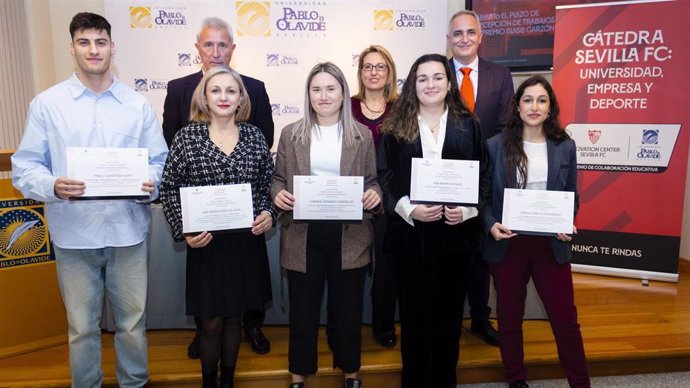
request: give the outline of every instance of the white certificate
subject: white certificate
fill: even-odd
[[[189,187],[180,188],[180,196],[183,226],[183,233],[192,233],[206,231],[213,231],[251,228],[254,218],[251,184],[245,184]]]
[[[332,220],[337,221],[362,220],[363,214],[363,206],[362,202],[363,192],[363,176],[294,176],[293,181],[295,202],[293,210],[293,219],[298,220]]]
[[[524,234],[551,235],[558,233],[572,234],[574,219],[574,193],[569,191],[531,190],[505,188],[504,193],[502,223],[514,232],[519,232]]]
[[[141,148],[66,147],[67,177],[78,180],[85,182],[85,194],[73,199],[149,199],[149,194],[142,191],[142,184],[149,180],[148,163],[148,149]]]
[[[479,177],[479,161],[468,160],[412,158],[410,192],[410,202],[416,204],[476,205],[478,203]]]

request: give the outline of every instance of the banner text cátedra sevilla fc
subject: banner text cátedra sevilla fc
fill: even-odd
[[[690,36],[690,1],[640,1],[557,7],[554,58],[553,85],[561,107],[561,124],[566,127],[577,144],[580,208],[576,221],[579,232],[573,241],[574,269],[633,277],[677,281],[678,265],[688,151],[690,136],[690,53],[687,48]]]

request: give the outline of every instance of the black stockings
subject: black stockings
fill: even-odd
[[[236,362],[241,339],[241,325],[239,317],[217,317],[208,320],[202,319],[202,329],[200,339],[200,357],[202,369],[203,381],[203,387],[213,388],[217,386],[216,379],[219,360],[221,367],[221,388],[229,388],[233,387],[233,379]]]

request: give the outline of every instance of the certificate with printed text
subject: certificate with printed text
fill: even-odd
[[[300,220],[354,221],[363,219],[363,206],[362,202],[363,190],[363,176],[293,176],[293,182],[295,202],[293,210],[293,219]]]
[[[245,184],[187,187],[180,188],[180,196],[183,226],[183,233],[192,233],[206,231],[214,231],[244,229],[251,228],[254,218],[251,184]]]
[[[531,190],[517,189],[504,189],[502,223],[514,232],[523,234],[546,235],[553,235],[557,233],[573,234],[574,217],[574,193],[569,191]]]
[[[144,182],[149,181],[148,162],[148,148],[116,148],[94,147],[66,147],[67,176],[71,179],[75,179],[85,182],[85,194],[72,199],[148,199],[150,195],[141,189]]]
[[[412,158],[410,190],[410,202],[414,204],[474,205],[478,204],[479,182],[479,161],[468,160]]]

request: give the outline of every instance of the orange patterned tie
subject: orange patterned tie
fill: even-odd
[[[464,67],[459,70],[463,73],[463,78],[461,83],[460,94],[468,109],[473,112],[475,103],[474,98],[474,92],[472,83],[469,75],[472,69],[468,67]]]

